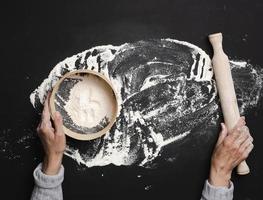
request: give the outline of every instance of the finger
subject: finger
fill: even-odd
[[[236,139],[236,142],[237,140],[240,144],[241,143],[249,137],[250,137],[250,135],[249,130],[247,126],[241,126],[243,127],[239,127],[236,131],[237,132],[236,136],[239,135]]]
[[[218,140],[216,145],[220,145],[227,135],[227,129],[224,123],[221,123],[221,132],[220,132]]]
[[[233,129],[229,132],[229,136],[230,135],[235,139],[237,139],[240,133],[240,127],[245,126],[245,124],[244,117],[240,117],[242,118],[239,118],[238,122],[236,124]]]
[[[248,137],[240,146],[240,150],[243,151],[245,151],[246,148],[248,148],[248,146],[252,144],[250,137]]]
[[[246,124],[245,119],[245,117],[241,116],[243,117],[240,117],[235,125],[232,130],[232,131],[230,131],[231,133],[234,129],[235,130],[239,127],[244,126]]]
[[[52,124],[50,120],[48,121],[42,120],[40,124],[38,125],[37,130],[39,134],[43,134],[47,135],[55,133],[54,132],[54,127],[53,129]]]
[[[48,121],[48,125],[51,129],[52,128],[52,124],[50,120]]]
[[[49,103],[50,93],[48,93],[46,99],[44,103],[44,106],[42,114],[42,121],[46,122],[47,124],[50,120],[50,116],[49,105],[48,101]]]
[[[250,139],[250,135],[246,132],[247,133],[239,134],[239,136],[234,142],[237,147],[240,147],[244,142],[248,140],[248,141],[252,141]]]
[[[63,127],[63,122],[61,114],[57,111],[56,111],[54,116],[54,120],[55,134],[59,135],[63,135],[64,134]]]
[[[51,92],[49,91],[46,96],[45,102],[44,103],[46,108],[50,108],[48,107],[49,105],[49,101],[51,96]]]
[[[246,152],[244,153],[248,154],[253,150],[254,146],[252,143],[246,148]]]
[[[243,127],[240,127],[236,130],[241,131],[239,132],[243,134],[244,132],[245,134],[248,133],[249,135],[250,131],[249,133],[249,128],[246,126],[241,126]]]
[[[254,146],[251,142],[250,144],[245,150],[243,153],[242,158],[242,160],[245,160],[251,152],[253,150]]]
[[[254,140],[252,136],[250,134],[250,139],[252,143]]]
[[[54,135],[52,131],[53,130],[49,128],[51,127],[47,127],[49,126],[44,122],[42,122],[39,128],[38,135],[41,137],[53,137]]]
[[[243,126],[239,128],[238,128],[237,132],[239,132],[239,136],[242,137],[242,136],[246,137],[250,137],[251,136],[249,130],[247,126]]]
[[[237,159],[238,158],[236,162],[238,163],[236,164],[238,164],[243,161],[247,158],[249,154],[252,150],[254,146],[251,142],[248,141],[250,140],[247,140],[238,151],[240,153],[237,155]]]

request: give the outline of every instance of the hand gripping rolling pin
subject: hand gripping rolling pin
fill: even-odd
[[[222,110],[224,119],[226,126],[229,130],[233,129],[237,122],[240,117],[234,86],[231,73],[229,61],[227,56],[224,52],[222,46],[222,33],[216,33],[209,35],[209,40],[213,48],[214,54],[212,61],[213,68],[215,76],[217,88],[219,95]],[[244,175],[250,172],[249,168],[245,161],[243,161],[238,165],[237,170],[238,175]]]

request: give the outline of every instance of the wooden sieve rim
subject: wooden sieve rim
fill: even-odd
[[[63,77],[58,80],[53,89],[50,97],[49,104],[50,111],[51,115],[51,118],[54,119],[54,115],[56,111],[55,106],[55,95],[59,88],[61,83],[67,78],[71,76],[76,75],[80,73],[85,73],[94,75],[102,79],[109,85],[113,92],[113,95],[115,99],[114,108],[114,112],[109,124],[104,128],[98,132],[89,134],[83,134],[75,132],[69,129],[63,125],[63,129],[66,135],[78,140],[92,140],[98,138],[102,136],[108,131],[110,130],[116,119],[118,111],[118,104],[116,91],[115,91],[113,86],[109,80],[102,74],[91,70],[85,69],[83,70],[76,70],[66,73]]]

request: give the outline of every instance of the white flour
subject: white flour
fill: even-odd
[[[82,80],[77,83],[73,87],[70,92],[69,100],[70,101],[66,102],[65,109],[75,124],[85,127],[93,127],[99,124],[99,123],[105,116],[109,119],[111,119],[114,112],[114,106],[115,102],[114,97],[111,91],[112,91],[109,85],[103,80],[99,78],[94,75],[89,75],[87,76],[81,77]],[[78,76],[74,78],[80,78]]]
[[[103,74],[110,80],[117,94],[119,111],[115,125],[111,132],[107,132],[101,141],[97,140],[92,148],[84,150],[78,146],[67,146],[65,154],[73,159],[77,162],[89,167],[98,166],[104,166],[109,164],[120,165],[129,165],[134,164],[144,166],[152,161],[161,154],[162,149],[167,145],[181,140],[191,135],[192,124],[198,124],[201,119],[205,120],[207,117],[211,117],[212,124],[216,125],[218,118],[218,105],[216,102],[216,97],[217,93],[214,80],[212,79],[213,73],[209,56],[201,49],[194,45],[189,43],[171,39],[162,39],[163,42],[171,42],[168,44],[183,45],[187,49],[191,50],[193,63],[185,63],[185,59],[178,57],[177,62],[174,63],[168,59],[164,60],[159,60],[155,57],[148,59],[146,63],[149,73],[155,65],[166,65],[168,71],[170,66],[179,69],[189,68],[188,77],[182,75],[177,77],[170,77],[170,73],[161,73],[161,71],[144,77],[140,85],[134,84],[132,77],[141,66],[134,68],[126,64],[122,66],[131,70],[122,74],[114,69],[108,64],[112,61],[117,61],[113,67],[118,65],[122,58],[120,54],[124,53],[128,50],[132,54],[133,44],[124,44],[120,46],[113,46],[111,45],[95,47],[68,58],[56,65],[47,78],[30,96],[31,103],[36,107],[43,103],[48,92],[65,72],[80,69],[90,68]],[[88,101],[93,101],[94,107],[99,107],[94,98],[101,97],[99,92],[90,99],[90,91],[85,88],[87,85],[80,82],[71,90],[72,96],[69,104],[66,105],[67,111],[71,116],[74,121],[85,126],[90,126],[102,116],[111,112],[105,111],[96,116],[91,114]],[[171,96],[172,100],[161,106],[151,106],[155,102],[150,100],[148,104],[140,107],[140,96],[162,84],[173,81],[177,82],[164,89],[167,91],[172,90]],[[241,80],[237,84],[241,83],[239,90],[241,106],[241,111],[250,106],[256,106],[259,99],[262,82],[262,78],[255,72],[248,71],[243,73],[255,76],[256,81],[253,86],[255,91],[252,96],[247,94]],[[236,69],[242,68],[253,69],[248,63],[232,62],[231,65]],[[186,127],[184,123],[181,123],[180,118],[186,116],[190,117],[202,111],[205,115],[198,115],[196,121],[192,118],[184,120],[191,127]],[[167,124],[176,124],[173,129],[169,128],[159,131],[158,128]],[[187,98],[185,91],[191,86],[193,90],[193,97]],[[131,83],[134,87],[138,87],[135,92],[131,90]],[[80,108],[84,110],[80,113],[74,113],[74,110],[79,110]],[[150,123],[153,121],[157,122],[158,126]],[[137,98],[139,103],[132,104]],[[78,90],[85,91],[82,95]],[[160,94],[165,95],[165,93],[159,90]],[[74,93],[79,94],[73,99]],[[152,91],[148,96],[155,94]],[[90,54],[96,50],[98,53]],[[197,87],[202,84],[204,87]],[[173,113],[169,114],[172,108]],[[97,141],[100,147],[96,146]],[[141,73],[137,73],[139,78]],[[136,64],[136,56],[134,62]],[[136,81],[140,81],[137,77]],[[150,107],[154,109],[146,109]]]

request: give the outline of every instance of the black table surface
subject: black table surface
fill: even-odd
[[[172,38],[187,41],[200,47],[212,56],[212,50],[207,39],[208,34],[219,31],[224,33],[224,48],[230,58],[249,60],[252,64],[263,66],[262,56],[263,34],[262,22],[263,16],[263,3],[259,0],[243,0],[235,1],[223,0],[219,1],[209,0],[157,0],[114,0],[105,0],[73,1],[9,1],[7,5],[1,5],[1,54],[2,58],[1,75],[1,109],[0,116],[1,122],[0,135],[8,134],[8,141],[14,141],[22,135],[35,134],[35,128],[39,120],[39,116],[30,104],[29,97],[30,93],[39,85],[56,63],[67,57],[94,46],[108,44],[119,45],[126,42],[134,42],[139,40],[155,38]],[[63,162],[66,169],[64,185],[64,199],[124,199],[136,198],[154,199],[170,197],[174,199],[199,199],[203,184],[208,175],[210,154],[208,154],[201,159],[189,160],[176,168],[172,165],[162,166],[156,169],[146,169],[139,167],[118,167],[111,165],[103,167],[84,168],[77,165],[75,161],[65,157]],[[29,199],[33,186],[33,180],[32,173],[34,168],[42,159],[43,154],[40,142],[36,137],[29,151],[25,151],[25,147],[15,147],[7,152],[0,151],[0,199]],[[250,175],[240,177],[233,174],[233,180],[235,184],[235,200],[261,199],[263,188],[262,180],[263,176],[263,162],[260,154],[263,150],[262,121],[262,110],[258,109],[247,117],[247,122],[255,140],[255,148],[248,160],[251,170]],[[18,157],[14,155],[23,148],[23,154]],[[207,148],[211,152],[212,146]],[[7,137],[0,137],[3,140]],[[142,177],[138,178],[139,173]]]

